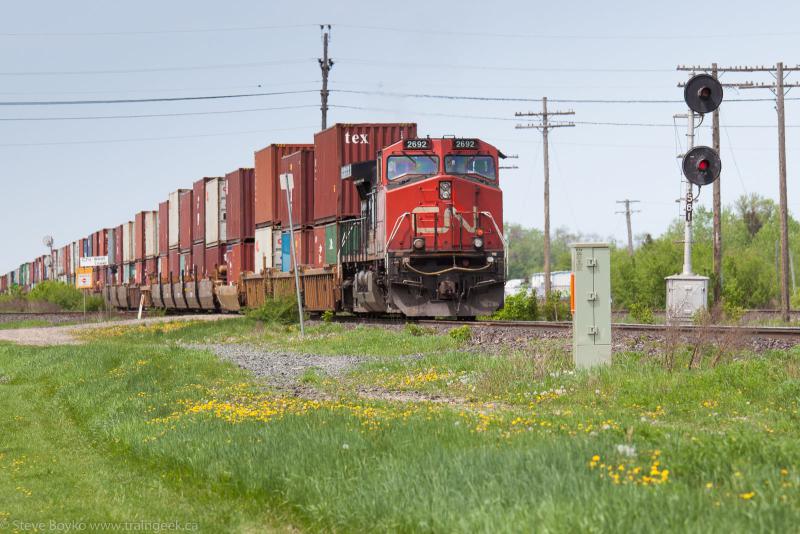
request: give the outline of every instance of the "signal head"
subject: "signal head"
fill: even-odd
[[[723,88],[719,81],[709,74],[700,74],[691,78],[686,84],[684,88],[684,98],[687,105],[692,111],[702,114],[712,112],[718,108],[722,102],[723,98]]]
[[[693,184],[699,186],[703,186],[711,184],[719,177],[721,170],[721,161],[719,156],[715,150],[709,147],[702,146],[698,146],[687,152],[683,159],[683,172],[686,178]]]

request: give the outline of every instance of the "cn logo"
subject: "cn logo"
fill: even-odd
[[[421,234],[444,234],[451,230],[452,219],[456,219],[467,232],[474,233],[477,226],[477,207],[473,207],[473,220],[471,225],[460,213],[457,213],[453,208],[448,206],[444,210],[442,222],[431,226],[420,226],[419,222],[416,222],[416,233]],[[439,215],[439,206],[419,206],[412,210],[411,214],[422,215]]]
[[[345,132],[345,144],[369,144],[368,138],[368,134],[350,134],[350,132]]]

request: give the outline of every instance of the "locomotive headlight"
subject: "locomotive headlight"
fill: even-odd
[[[482,237],[477,237],[473,239],[473,244],[476,249],[482,249],[484,245],[484,241]]]
[[[447,200],[451,199],[452,193],[452,182],[448,181],[440,181],[439,184],[439,191],[440,199]]]
[[[417,250],[423,250],[425,246],[425,242],[424,238],[418,237],[413,240],[413,248]]]

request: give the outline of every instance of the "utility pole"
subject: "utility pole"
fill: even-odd
[[[625,214],[626,216],[627,229],[628,247],[628,252],[631,257],[633,254],[633,241],[631,221],[631,214],[640,212],[640,210],[631,211],[629,204],[641,202],[637,200],[633,200],[625,199],[626,200],[616,201],[616,203],[625,205],[625,210],[614,212],[617,214]]]
[[[778,117],[778,148],[780,201],[779,199],[780,217],[780,266],[779,270],[780,280],[781,312],[782,320],[788,322],[790,318],[789,309],[790,304],[789,283],[788,207],[786,184],[785,114],[784,107],[784,101],[785,93],[792,88],[800,87],[800,83],[793,83],[787,84],[785,80],[789,73],[800,71],[800,65],[786,67],[780,62],[773,66],[748,66],[716,67],[717,73],[736,72],[743,72],[750,73],[765,72],[770,74],[774,79],[774,83],[756,83],[749,81],[735,84],[727,83],[722,86],[733,86],[743,89],[769,89],[776,96],[776,109]],[[715,64],[710,67],[690,66],[679,66],[677,70],[694,71],[713,71]]]
[[[334,64],[333,60],[328,57],[328,46],[330,37],[331,25],[320,25],[323,38],[323,58],[318,59],[322,74],[321,105],[321,129],[325,130],[327,126],[328,96],[329,96],[328,85],[328,81],[329,73]]]
[[[719,303],[721,297],[722,277],[722,259],[721,236],[721,193],[721,177],[713,182],[712,208],[713,214],[712,235],[713,257],[713,265],[714,281],[712,291],[714,305]],[[712,148],[720,155],[719,107],[713,111],[712,120]],[[711,73],[714,78],[718,80],[718,67],[717,63],[712,63],[712,69]]]
[[[562,127],[575,127],[574,122],[565,122],[551,123],[548,118],[552,115],[574,115],[575,111],[547,111],[547,97],[542,97],[542,112],[516,112],[515,117],[537,117],[541,120],[539,124],[530,123],[526,125],[518,124],[516,129],[525,129],[534,128],[542,131],[543,141],[544,183],[544,241],[543,245],[544,259],[544,282],[545,298],[549,297],[551,289],[550,232],[549,187],[549,158],[548,137],[550,129]]]

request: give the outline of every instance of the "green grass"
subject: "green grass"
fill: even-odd
[[[451,336],[417,335],[366,328],[349,331],[337,325],[315,326],[303,342],[294,331],[258,327],[245,319],[217,324],[197,324],[159,334],[144,332],[78,347],[24,348],[0,343],[0,435],[10,437],[0,448],[0,520],[121,521],[139,519],[196,522],[204,532],[256,531],[288,525],[314,531],[605,532],[769,532],[794,530],[800,516],[800,434],[797,403],[800,396],[800,350],[739,359],[690,371],[680,364],[670,373],[658,360],[633,353],[618,355],[611,367],[589,372],[574,372],[559,343],[538,343],[519,353],[493,356],[463,352]],[[398,389],[431,390],[459,399],[455,404],[366,401],[347,390],[335,400],[313,401],[281,396],[207,352],[181,349],[172,342],[181,339],[255,339],[300,351],[377,355],[343,381],[349,387],[419,375],[423,378]],[[640,482],[657,460],[660,484],[629,483],[625,477],[638,467]],[[312,388],[324,379],[312,369],[301,380]],[[621,474],[622,484],[615,484],[609,473]],[[402,354],[422,354],[422,358],[396,358]]]
[[[4,322],[0,323],[0,330],[12,329],[29,328],[49,326],[53,325],[49,321],[41,320],[31,319],[29,320],[23,320]]]

